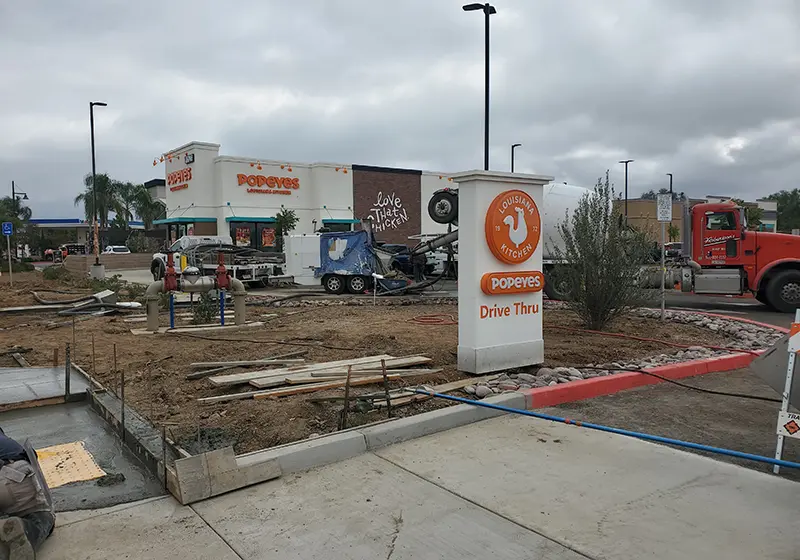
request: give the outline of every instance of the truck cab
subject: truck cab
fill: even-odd
[[[800,237],[784,234],[748,230],[744,209],[731,201],[718,203],[704,203],[685,208],[684,215],[682,290],[702,294],[740,295],[750,292],[761,302],[783,312],[792,312],[800,306]]]

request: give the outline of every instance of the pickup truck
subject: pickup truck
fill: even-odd
[[[164,253],[154,253],[150,268],[153,278],[157,281],[164,277],[168,254],[172,252],[175,270],[179,275],[187,266],[198,267],[204,276],[214,276],[218,263],[218,254],[223,253],[226,267],[231,275],[247,284],[255,284],[266,285],[270,278],[283,278],[282,266],[285,262],[284,253],[269,253],[233,245],[231,238],[226,236],[184,236],[176,240]]]

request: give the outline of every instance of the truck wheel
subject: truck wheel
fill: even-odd
[[[428,204],[428,211],[431,218],[434,222],[441,224],[447,224],[452,223],[458,219],[458,199],[455,193],[450,191],[442,191],[434,194]]]
[[[153,266],[151,270],[153,277],[154,281],[158,281],[162,279],[165,275],[165,269],[163,264],[158,264]]]
[[[345,290],[345,284],[344,280],[341,276],[337,275],[328,275],[323,278],[323,286],[326,292],[330,294],[338,295],[342,294]]]
[[[779,273],[770,280],[766,288],[767,301],[778,311],[786,313],[794,312],[800,305],[800,271],[794,270],[787,270]]]
[[[367,283],[365,277],[361,276],[353,275],[355,276],[349,276],[347,282],[347,287],[348,291],[352,294],[362,294],[366,291]]]
[[[563,280],[558,282],[553,279],[552,268],[548,268],[544,270],[545,278],[545,284],[543,290],[549,299],[563,301],[570,300],[568,286]]]
[[[771,307],[771,306],[768,300],[764,291],[759,291],[754,294],[754,296],[756,300],[764,305]]]

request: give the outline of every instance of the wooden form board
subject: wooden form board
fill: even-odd
[[[285,384],[292,385],[297,385],[322,382],[345,380],[347,376],[329,376],[327,377],[288,377],[284,379]],[[387,378],[392,379],[412,377],[431,374],[440,372],[440,369],[433,369],[415,370],[412,369],[408,370],[387,370]],[[378,377],[383,380],[382,372],[373,372],[366,376],[358,375],[358,376],[351,374],[351,379],[360,379],[364,377]]]
[[[220,367],[235,367],[265,365],[289,365],[302,364],[306,363],[304,359],[300,358],[295,359],[273,359],[251,360],[238,361],[216,362],[205,362],[191,363],[190,367],[194,369],[202,369]]]
[[[438,373],[442,370],[438,368],[419,368],[397,369],[392,369],[386,368],[386,374],[411,374]],[[310,376],[315,378],[334,377],[343,377],[347,375],[347,369],[337,369],[335,370],[328,370],[311,372]],[[379,375],[384,374],[382,369],[378,368],[376,369],[353,370],[350,376]]]
[[[335,381],[315,383],[290,387],[257,391],[251,391],[211,397],[199,398],[198,402],[205,404],[212,404],[236,400],[240,400],[254,398],[263,398],[283,396],[312,392],[329,389],[344,387],[346,383],[346,379],[339,379]],[[372,384],[384,381],[382,376],[374,376],[355,379],[351,378],[350,385],[355,386]],[[389,380],[400,378],[396,376],[388,376]]]
[[[286,375],[282,374],[273,374],[269,376],[251,380],[250,384],[259,389],[278,387],[285,384]],[[397,358],[384,359],[386,366],[395,368],[399,367],[419,365],[427,363],[432,359],[421,356],[415,357]],[[362,369],[373,369],[376,365],[380,367],[380,360],[377,363],[374,361],[352,365],[352,371],[358,371]],[[290,377],[307,377],[309,373],[316,371],[328,371],[327,369],[321,370],[314,370],[313,368],[309,371],[296,372]]]
[[[228,386],[248,383],[252,380],[273,375],[287,375],[295,373],[309,373],[312,371],[319,371],[327,369],[333,369],[353,365],[374,363],[377,359],[379,364],[381,359],[389,359],[393,357],[389,355],[378,355],[355,359],[334,361],[272,370],[265,370],[210,377],[209,380],[214,386]]]

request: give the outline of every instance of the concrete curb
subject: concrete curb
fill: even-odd
[[[472,406],[467,404],[461,404],[372,426],[366,427],[358,430],[364,437],[367,450],[372,450],[389,445],[447,430],[504,414],[502,411]],[[497,395],[487,398],[486,402],[514,408],[525,408],[527,400],[524,394],[516,392]]]
[[[661,380],[643,373],[625,372],[606,376],[588,379],[547,387],[525,390],[527,409],[545,407],[612,394],[632,388],[660,383]],[[757,356],[753,354],[739,353],[729,355],[655,367],[646,370],[670,379],[679,379],[708,373],[728,371],[747,367]]]

